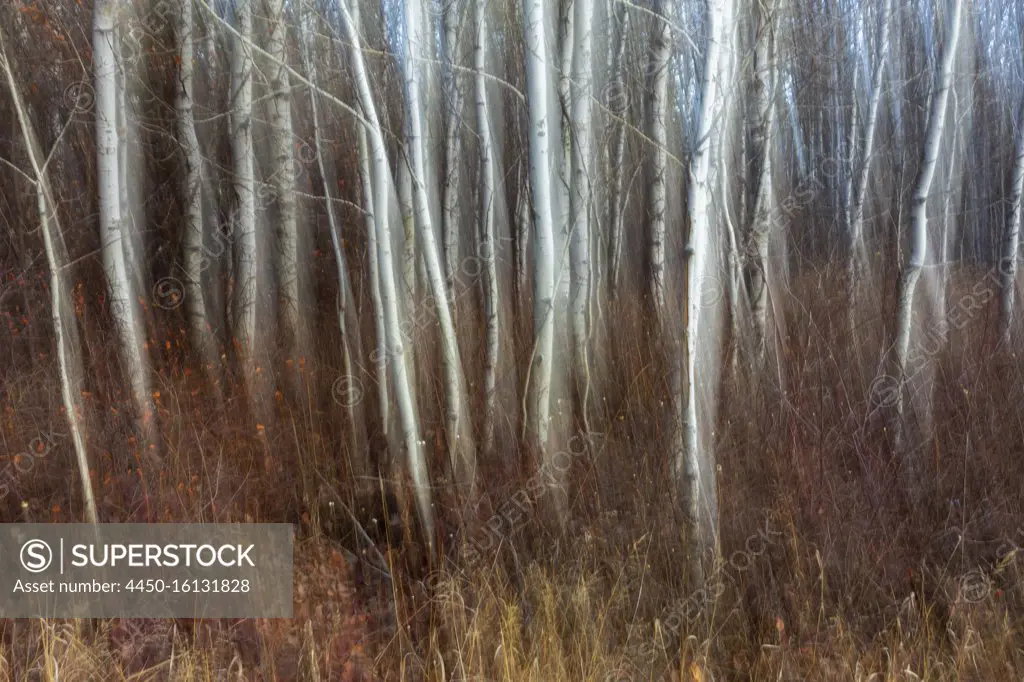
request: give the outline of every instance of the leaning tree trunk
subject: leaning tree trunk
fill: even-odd
[[[651,307],[661,327],[665,311],[665,236],[667,197],[666,181],[667,159],[668,80],[671,43],[671,33],[666,14],[667,9],[661,0],[655,0],[654,12],[657,17],[653,28],[648,66],[650,96],[647,125],[648,135],[651,141],[648,198],[648,228]]]
[[[476,34],[474,46],[474,60],[477,132],[480,140],[480,185],[479,202],[481,255],[484,262],[485,293],[486,354],[484,372],[484,406],[482,451],[486,457],[493,450],[497,384],[497,368],[500,345],[500,301],[495,249],[494,214],[494,178],[495,174],[487,92],[486,64],[488,38],[487,33],[487,11],[486,0],[474,0],[476,18]]]
[[[376,342],[371,358],[374,364],[379,414],[383,436],[390,444],[390,406],[387,370],[386,324],[381,292],[375,211],[375,196],[372,177],[372,159],[365,125],[358,125],[355,131],[358,149],[358,165],[367,238],[368,272]],[[359,3],[353,2],[351,8],[351,16],[357,31],[362,31]],[[358,102],[356,108],[360,115],[366,116]]]
[[[14,77],[14,71],[3,40],[3,31],[0,29],[0,59],[12,97],[13,104],[33,174],[41,231],[50,274],[51,315],[56,343],[62,402],[72,439],[84,502],[86,520],[93,524],[98,523],[98,514],[90,474],[85,437],[79,419],[81,412],[79,403],[84,375],[80,356],[78,335],[66,270],[68,263],[67,251],[58,217],[58,212],[44,167],[45,161],[26,108]]]
[[[373,472],[367,457],[365,420],[361,401],[362,389],[355,372],[353,357],[360,355],[359,326],[355,309],[350,273],[341,235],[341,222],[337,215],[331,184],[324,160],[327,152],[321,137],[318,98],[319,90],[314,35],[306,21],[312,23],[315,13],[309,12],[300,23],[302,34],[301,40],[307,73],[312,86],[310,90],[310,105],[317,163],[325,194],[325,205],[338,278],[338,323],[342,342],[343,376],[335,380],[332,389],[333,398],[345,409],[349,422],[349,468],[354,481]]]
[[[349,2],[354,3],[359,0],[350,0],[340,5],[345,32],[351,47],[351,66],[370,141],[373,172],[374,209],[381,290],[381,305],[385,317],[387,341],[387,359],[392,371],[392,377],[405,448],[419,513],[425,536],[432,554],[434,546],[434,522],[429,474],[415,410],[413,394],[399,320],[397,295],[388,222],[390,172],[386,148],[362,54],[361,38],[348,7]]]
[[[257,285],[258,275],[254,177],[254,159],[252,129],[252,17],[251,0],[239,0],[235,6],[237,33],[233,38],[231,61],[231,138],[233,186],[236,198],[234,254],[235,274],[232,308],[232,332],[246,387],[252,399],[256,399],[256,359]]]
[[[570,197],[572,230],[570,243],[571,303],[571,320],[574,382],[576,386],[580,420],[584,433],[590,435],[588,408],[590,386],[590,370],[588,352],[590,329],[591,259],[590,245],[591,237],[592,195],[591,175],[593,171],[592,94],[593,70],[592,54],[593,20],[593,0],[574,0],[574,46],[571,120],[575,139],[572,148],[572,183]]]
[[[1018,126],[1018,134],[1009,217],[1005,230],[1002,248],[1002,256],[1000,264],[1000,329],[1002,342],[1009,344],[1014,313],[1017,264],[1022,218],[1022,203],[1024,203],[1024,128]],[[1022,106],[1021,124],[1024,124],[1024,106]]]
[[[191,0],[177,0],[175,37],[179,62],[179,76],[177,81],[176,104],[179,143],[184,158],[185,170],[181,188],[184,210],[184,277],[185,311],[193,345],[202,362],[203,372],[214,391],[217,402],[221,403],[219,373],[216,369],[217,359],[217,348],[209,318],[202,279],[208,258],[204,243],[204,225],[201,168],[202,160],[195,126],[193,86],[194,67],[193,58],[193,16]]]
[[[454,302],[449,300],[443,272],[439,260],[426,189],[426,168],[420,91],[421,59],[423,53],[421,12],[420,2],[414,1],[406,3],[407,52],[405,61],[406,111],[408,126],[408,144],[411,156],[414,206],[419,240],[440,326],[443,355],[443,365],[446,388],[446,425],[449,457],[455,479],[459,482],[463,493],[472,497],[475,483],[475,457],[466,415],[466,403],[463,372],[451,310]]]
[[[940,69],[938,86],[933,96],[924,150],[924,156],[916,188],[913,197],[910,220],[911,249],[899,283],[896,318],[895,359],[898,387],[898,392],[895,403],[897,422],[894,429],[897,451],[902,453],[905,443],[903,418],[904,412],[904,395],[907,378],[907,362],[910,348],[914,293],[927,252],[927,207],[943,136],[948,98],[952,82],[954,65],[959,37],[962,0],[954,0],[954,9]]]
[[[93,18],[93,61],[95,74],[97,171],[99,184],[99,208],[103,264],[110,296],[110,309],[118,336],[125,374],[129,381],[146,454],[156,447],[155,417],[150,395],[148,372],[144,355],[143,341],[124,252],[125,229],[121,203],[117,116],[117,66],[113,48],[119,4],[111,0],[96,0]]]

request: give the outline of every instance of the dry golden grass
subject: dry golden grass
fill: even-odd
[[[934,437],[921,447],[921,494],[908,495],[880,413],[870,395],[891,304],[889,292],[864,311],[853,343],[840,301],[814,298],[785,305],[787,339],[776,360],[787,386],[784,396],[741,363],[723,385],[716,441],[721,552],[703,587],[685,584],[682,531],[670,503],[664,448],[666,376],[643,333],[643,320],[628,308],[608,312],[616,320],[595,428],[604,433],[592,457],[573,458],[570,516],[564,530],[551,522],[543,494],[532,492],[530,474],[516,449],[501,461],[484,463],[482,503],[474,515],[445,514],[445,559],[428,568],[416,543],[380,548],[394,581],[343,559],[339,540],[320,536],[321,510],[310,493],[310,468],[338,480],[337,452],[347,440],[337,432],[338,406],[320,405],[312,415],[280,404],[277,425],[256,433],[208,410],[201,389],[171,354],[161,358],[160,418],[168,449],[164,471],[138,471],[132,443],[125,441],[115,373],[100,373],[88,406],[94,478],[107,519],[293,521],[298,527],[296,617],[288,621],[0,622],[0,680],[464,680],[560,682],[852,680],[858,682],[1024,680],[1024,554],[1015,548],[1024,540],[1023,376],[1013,355],[995,348],[993,311],[987,308],[950,336],[949,348],[936,357]],[[59,439],[0,508],[3,520],[70,521],[80,502],[67,485],[68,445]],[[50,397],[53,377],[37,373],[6,377],[2,431],[8,450],[16,452],[37,435],[60,431]],[[966,269],[953,275],[949,306],[986,274]],[[794,282],[793,291],[829,291],[815,282]],[[356,485],[343,479],[339,487],[347,496]]]

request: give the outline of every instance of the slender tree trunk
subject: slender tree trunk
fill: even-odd
[[[929,119],[924,150],[924,156],[913,199],[910,220],[911,249],[900,280],[897,300],[895,354],[896,369],[900,389],[896,402],[896,414],[899,421],[895,430],[897,451],[902,451],[906,444],[903,435],[904,392],[907,376],[907,362],[910,348],[914,293],[927,252],[927,206],[944,130],[948,98],[953,78],[953,71],[959,38],[962,0],[954,0],[954,10],[950,23],[936,90],[932,98],[932,108]]]
[[[390,443],[390,403],[388,387],[386,325],[381,289],[375,210],[375,190],[372,177],[372,159],[366,127],[358,124],[355,131],[359,155],[359,173],[367,239],[369,281],[376,342],[371,357],[374,365],[379,415],[383,435]],[[351,16],[356,31],[362,31],[359,1],[351,2]],[[356,102],[356,110],[365,117],[361,104]],[[411,223],[411,208],[409,220],[403,214],[403,225]],[[350,58],[356,58],[350,51]],[[415,294],[407,292],[410,297]]]
[[[572,175],[571,202],[572,228],[570,252],[572,341],[574,350],[574,379],[577,389],[579,416],[585,434],[590,434],[588,411],[590,385],[590,373],[588,347],[590,333],[591,263],[590,243],[591,239],[592,186],[591,179],[593,158],[592,105],[593,60],[592,56],[593,18],[593,0],[574,0],[574,46],[571,120],[575,139],[572,148]]]
[[[202,162],[195,125],[193,87],[193,17],[191,0],[177,0],[175,36],[179,63],[179,76],[177,81],[176,104],[179,143],[184,157],[185,173],[181,187],[184,209],[184,246],[185,310],[193,346],[201,361],[204,373],[214,390],[219,405],[221,400],[216,343],[209,320],[202,278],[209,256],[204,245],[204,221],[201,171]]]
[[[451,303],[453,318],[457,311],[457,292],[455,286],[458,280],[460,229],[460,212],[459,208],[461,155],[462,142],[461,125],[463,94],[457,69],[460,59],[458,27],[461,11],[461,3],[457,0],[445,0],[441,14],[443,34],[442,45],[444,107],[445,123],[445,155],[444,166],[446,175],[442,184],[442,232],[444,247],[445,278],[448,298]]]
[[[752,153],[759,169],[754,202],[754,214],[750,232],[750,254],[752,258],[747,277],[748,291],[755,330],[757,355],[763,357],[766,347],[768,292],[768,253],[774,207],[772,168],[773,128],[775,107],[774,88],[775,57],[774,53],[775,7],[773,0],[754,3],[757,20],[757,35],[754,53],[754,120],[752,128]]]
[[[399,148],[397,163],[398,167],[398,196],[400,213],[403,229],[402,280],[409,300],[416,300],[417,290],[417,260],[415,212],[413,194],[413,184],[411,168],[411,155],[408,144],[408,133],[406,132]]]
[[[386,148],[362,55],[361,38],[348,7],[359,0],[350,0],[340,5],[346,35],[351,45],[351,65],[361,107],[367,124],[370,141],[373,172],[374,201],[381,289],[381,302],[386,322],[387,346],[387,359],[390,366],[404,442],[421,522],[432,556],[434,547],[434,522],[429,474],[418,423],[398,314],[398,304],[388,224],[388,188],[391,181]]]
[[[528,161],[525,163],[520,163],[518,167],[517,184],[519,188],[515,213],[515,227],[516,271],[515,275],[517,307],[523,305],[529,286],[528,280],[529,270],[529,239],[532,213],[530,191]]]
[[[545,35],[545,13],[544,0],[526,0],[524,11],[524,31],[526,39],[526,73],[529,116],[529,157],[534,229],[533,243],[534,263],[534,346],[528,391],[527,427],[531,446],[546,465],[551,454],[547,448],[550,422],[550,400],[554,345],[555,262],[552,205],[552,184],[549,147],[551,130],[548,105],[549,65]]]
[[[654,19],[648,67],[650,99],[648,109],[647,134],[651,141],[648,195],[648,226],[651,305],[661,327],[665,311],[665,236],[667,199],[666,188],[667,158],[668,69],[670,60],[671,34],[667,19]],[[665,16],[666,9],[662,0],[654,0],[653,9],[658,18]]]
[[[729,0],[708,0],[708,42],[705,51],[704,80],[702,100],[697,128],[697,145],[690,160],[687,205],[690,226],[684,258],[685,314],[684,354],[685,368],[683,375],[682,395],[676,396],[679,407],[679,424],[682,435],[682,448],[676,452],[675,476],[689,534],[688,569],[691,580],[698,585],[703,584],[703,572],[701,562],[702,546],[699,521],[702,448],[699,435],[697,393],[698,371],[710,371],[710,368],[698,367],[698,340],[701,327],[701,293],[704,275],[704,265],[711,233],[711,179],[709,171],[712,130],[723,110],[719,82],[722,73],[719,62],[728,30]]]
[[[344,376],[336,380],[332,388],[333,397],[344,407],[349,423],[349,455],[350,471],[354,477],[369,476],[373,470],[367,457],[366,436],[361,397],[362,390],[354,371],[353,355],[360,356],[359,327],[355,312],[350,273],[343,245],[340,223],[334,203],[331,183],[325,167],[324,159],[327,152],[321,139],[318,99],[319,88],[314,34],[309,29],[316,14],[308,11],[301,22],[303,55],[309,80],[312,84],[310,91],[310,103],[318,169],[323,181],[325,204],[338,277],[338,320],[341,337]]]
[[[497,391],[497,367],[500,348],[500,323],[499,314],[501,303],[499,292],[495,248],[494,217],[494,163],[486,76],[488,35],[487,12],[486,0],[474,0],[476,16],[476,38],[474,46],[474,59],[477,130],[480,141],[480,186],[479,203],[481,252],[485,274],[485,298],[486,354],[484,372],[484,407],[482,452],[490,456],[494,445],[494,429]]]
[[[294,154],[294,138],[291,109],[290,75],[287,66],[287,18],[284,0],[267,0],[266,4],[270,29],[266,50],[271,58],[268,64],[271,94],[268,102],[273,172],[271,178],[278,210],[277,239],[278,254],[276,260],[281,324],[289,355],[297,362],[309,352],[306,326],[301,304],[298,256],[299,249],[295,181],[300,169]]]
[[[136,239],[138,235],[129,195],[128,182],[129,173],[128,162],[128,129],[126,95],[129,66],[121,58],[121,42],[120,29],[116,28],[113,45],[115,63],[120,65],[116,76],[117,90],[116,122],[118,133],[118,147],[117,151],[119,175],[118,190],[122,218],[124,222],[122,243],[128,277],[137,292],[146,291],[144,261],[138,257]]]
[[[117,120],[117,65],[114,53],[118,4],[112,0],[96,0],[93,18],[93,60],[95,73],[97,170],[99,182],[99,205],[103,264],[110,296],[110,309],[120,341],[120,349],[126,377],[129,381],[146,454],[156,447],[155,417],[150,395],[148,370],[144,356],[143,341],[125,256],[123,243],[125,230],[120,191],[120,167]]]
[[[251,399],[256,399],[256,360],[257,286],[258,276],[253,144],[252,133],[252,15],[251,0],[238,0],[235,6],[238,35],[234,37],[231,59],[231,140],[234,190],[237,202],[235,214],[235,275],[232,323],[233,335],[244,376],[244,380]]]
[[[881,33],[872,80],[871,99],[867,114],[863,153],[863,157],[857,178],[850,223],[850,247],[847,264],[848,278],[850,283],[851,307],[856,303],[860,280],[862,279],[867,257],[864,241],[864,209],[872,160],[874,152],[874,139],[876,134],[879,106],[881,101],[883,80],[889,48],[890,16],[891,3],[887,0],[883,8]]]
[[[623,196],[625,145],[625,126],[623,122],[612,120],[610,124],[612,131],[610,146],[611,157],[609,169],[611,175],[609,205],[609,272],[608,276],[609,296],[612,301],[617,297],[620,277],[623,229],[624,200]],[[628,96],[625,90],[622,63],[629,26],[629,14],[626,4],[616,4],[616,13],[618,29],[612,49],[609,70],[610,83],[608,87],[609,95],[606,104],[615,116],[624,119],[628,109]]]
[[[455,479],[460,482],[463,493],[472,497],[475,480],[475,457],[466,415],[466,400],[461,360],[451,310],[454,302],[449,300],[435,239],[426,190],[426,168],[420,90],[421,58],[423,53],[422,19],[420,1],[414,0],[406,4],[407,52],[405,61],[406,107],[417,230],[437,315],[440,323],[446,393],[446,424],[448,452]]]
[[[570,243],[572,227],[571,203],[573,140],[571,79],[573,71],[573,64],[575,23],[574,0],[559,0],[558,47],[560,53],[557,86],[557,101],[560,114],[558,120],[561,143],[561,157],[554,162],[558,164],[559,180],[555,186],[552,206],[556,232],[560,237],[556,243],[556,300],[562,301],[569,293],[567,286],[571,279],[571,272],[564,267],[562,245]]]
[[[62,402],[72,439],[83,497],[87,523],[98,524],[98,514],[90,476],[85,436],[79,420],[80,408],[78,403],[84,378],[79,348],[78,335],[67,278],[68,256],[58,216],[58,212],[44,167],[44,157],[14,76],[14,71],[4,43],[4,32],[0,29],[0,59],[11,94],[17,119],[32,169],[42,236],[50,274],[51,314],[57,350]]]

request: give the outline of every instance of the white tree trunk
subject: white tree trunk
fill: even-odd
[[[571,122],[575,139],[572,148],[571,224],[572,228],[570,252],[571,290],[571,322],[574,366],[573,370],[579,403],[578,407],[584,431],[589,434],[588,406],[590,387],[590,373],[588,347],[590,333],[591,255],[590,251],[592,200],[591,174],[593,169],[592,96],[593,69],[592,46],[594,15],[593,0],[574,0],[574,44]]]
[[[119,173],[118,192],[123,223],[123,234],[122,243],[128,277],[137,292],[146,291],[143,260],[137,257],[136,241],[138,234],[129,197],[128,127],[126,98],[127,80],[130,65],[123,62],[121,58],[121,38],[119,27],[115,32],[113,43],[115,63],[120,65],[116,78],[117,101],[116,108],[117,113],[118,147],[117,153]]]
[[[399,322],[396,287],[388,226],[388,205],[390,174],[386,149],[362,55],[361,38],[347,6],[359,0],[349,0],[340,6],[346,34],[351,46],[351,65],[361,107],[368,126],[372,157],[375,216],[381,289],[381,306],[385,314],[388,353],[387,358],[392,371],[392,376],[405,447],[421,522],[431,553],[434,547],[434,519],[429,475],[418,423]]]
[[[235,6],[238,35],[234,36],[231,58],[231,141],[234,191],[237,199],[235,234],[235,274],[232,329],[247,388],[251,392],[255,390],[257,308],[256,304],[258,274],[252,124],[252,15],[251,0],[239,0]]]
[[[3,31],[0,31],[0,58],[10,91],[35,182],[37,210],[50,274],[51,317],[54,328],[61,387],[61,396],[72,439],[84,502],[86,520],[93,524],[98,523],[98,514],[90,476],[85,437],[79,420],[80,410],[78,402],[84,378],[78,343],[78,333],[65,269],[68,263],[67,252],[58,216],[58,212],[44,168],[43,155],[16,82],[3,39]]]
[[[1005,343],[1009,343],[1014,314],[1017,264],[1022,220],[1022,203],[1024,203],[1024,130],[1018,126],[1018,136],[1012,188],[1009,221],[1006,227],[1002,247],[1002,256],[1000,266],[1000,319],[1001,337]],[[1020,118],[1024,123],[1024,115]]]
[[[529,157],[534,229],[533,243],[534,261],[534,348],[528,390],[528,405],[527,426],[531,446],[546,465],[551,455],[547,448],[550,423],[550,400],[554,347],[555,263],[552,206],[552,183],[549,146],[551,133],[548,102],[549,66],[545,36],[545,0],[526,0],[524,11],[524,31],[526,39],[526,73],[529,116]]]
[[[648,195],[648,230],[651,304],[661,327],[665,310],[665,233],[667,198],[666,182],[667,160],[668,68],[670,59],[671,37],[670,28],[666,19],[655,19],[652,35],[647,75],[650,79],[650,100],[648,109],[647,134],[651,141]],[[661,0],[654,0],[654,13],[660,17],[665,17],[666,8]]]
[[[461,360],[451,312],[454,301],[450,301],[438,254],[426,188],[426,169],[420,88],[423,48],[422,19],[420,1],[415,0],[405,3],[407,50],[405,62],[406,112],[408,124],[408,142],[412,165],[413,195],[418,237],[440,325],[446,393],[446,426],[449,456],[454,475],[462,488],[462,493],[472,496],[475,479],[475,457],[466,415],[466,401]]]
[[[379,414],[383,436],[390,441],[390,402],[388,388],[386,330],[386,324],[381,292],[375,211],[375,194],[371,170],[372,160],[366,127],[362,125],[356,125],[356,134],[359,157],[359,173],[367,239],[369,281],[376,342],[371,358],[374,364]],[[356,31],[362,31],[359,2],[351,2],[351,16]],[[365,113],[357,101],[356,108],[365,118]]]
[[[872,78],[872,93],[867,115],[862,162],[858,174],[852,204],[850,227],[850,248],[847,267],[849,281],[851,289],[851,300],[856,303],[859,284],[866,264],[867,256],[864,241],[864,209],[874,148],[874,140],[877,128],[878,112],[882,96],[882,87],[889,47],[890,19],[889,15],[891,3],[887,1],[882,11],[882,27],[874,72]]]
[[[905,445],[902,435],[903,427],[902,420],[904,404],[903,394],[907,377],[907,363],[910,345],[915,290],[927,252],[927,206],[943,135],[949,92],[951,87],[959,37],[962,0],[954,0],[954,10],[950,23],[936,90],[932,98],[932,106],[927,129],[923,160],[913,199],[910,230],[911,246],[907,262],[904,267],[898,289],[895,352],[896,368],[900,390],[896,402],[897,417],[900,421],[896,429],[896,442],[898,451]]]
[[[203,371],[214,390],[216,398],[220,402],[219,372],[215,369],[217,361],[217,349],[209,319],[202,279],[208,257],[204,244],[204,225],[201,169],[202,160],[195,125],[193,106],[193,23],[192,0],[177,0],[175,13],[176,25],[174,30],[179,63],[176,98],[178,137],[185,164],[185,173],[181,187],[184,209],[184,278],[185,310],[193,346],[203,365]]]
[[[698,382],[708,380],[698,376],[698,371],[710,371],[711,368],[698,367],[697,362],[702,309],[701,294],[711,229],[711,180],[709,171],[712,130],[723,109],[720,91],[720,54],[727,36],[730,0],[708,0],[708,41],[705,54],[703,94],[697,127],[697,145],[693,152],[688,173],[688,214],[690,226],[684,260],[685,312],[685,341],[682,395],[676,396],[680,411],[680,430],[682,434],[682,449],[676,452],[675,477],[689,532],[690,544],[688,563],[691,579],[702,585],[701,546],[699,522],[702,447],[699,435],[697,392]]]
[[[278,254],[276,260],[281,323],[289,355],[297,362],[309,352],[304,317],[302,313],[298,258],[298,236],[295,188],[298,167],[294,152],[290,81],[287,65],[287,19],[284,0],[266,0],[270,30],[266,49],[271,58],[268,64],[271,94],[268,104],[272,155],[272,184],[275,193],[278,212],[277,239]]]
[[[118,84],[116,63],[113,46],[116,35],[118,4],[112,0],[96,0],[93,18],[93,59],[95,80],[97,168],[99,187],[99,206],[103,264],[110,296],[110,309],[120,341],[120,351],[126,377],[129,381],[146,453],[151,453],[150,446],[156,447],[155,419],[149,388],[148,370],[144,356],[143,341],[124,252],[124,217],[121,212],[120,173],[117,120]]]
[[[479,207],[481,255],[485,273],[485,300],[486,352],[484,372],[484,409],[482,450],[485,456],[490,454],[493,448],[497,385],[497,368],[500,345],[500,300],[495,249],[494,216],[494,168],[486,74],[487,62],[487,9],[486,0],[474,0],[476,19],[476,33],[474,47],[474,60],[477,132],[480,140],[480,180]]]

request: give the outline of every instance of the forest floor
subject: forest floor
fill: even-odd
[[[335,446],[326,431],[298,444],[293,423],[249,433],[206,410],[194,376],[173,368],[161,368],[160,419],[167,448],[161,467],[147,471],[116,410],[117,391],[97,396],[89,419],[94,475],[103,519],[165,521],[284,521],[296,524],[294,618],[286,620],[208,621],[0,621],[0,680],[433,680],[562,682],[852,680],[859,682],[1024,680],[1024,520],[1024,377],[1014,354],[996,346],[991,305],[947,333],[930,382],[915,390],[929,392],[933,417],[912,422],[931,436],[918,442],[911,469],[891,448],[878,369],[889,291],[859,316],[854,337],[839,303],[824,296],[784,308],[786,342],[770,350],[770,382],[726,357],[715,441],[721,560],[707,563],[703,585],[686,584],[684,532],[673,510],[658,401],[664,397],[664,379],[642,347],[619,347],[608,382],[622,388],[592,421],[602,436],[571,464],[569,511],[564,529],[553,523],[545,493],[507,463],[484,466],[481,504],[462,531],[445,518],[445,559],[428,569],[415,542],[388,544],[376,534],[376,552],[330,524],[305,472],[316,466],[336,481]],[[33,466],[0,502],[1,521],[73,521],[81,503],[69,470],[72,453],[62,430],[53,376],[6,376],[0,403],[3,457],[33,457]],[[984,271],[964,269],[946,292],[946,316],[984,279]],[[805,281],[795,291],[828,291]],[[622,330],[632,324],[625,313],[614,318]]]

